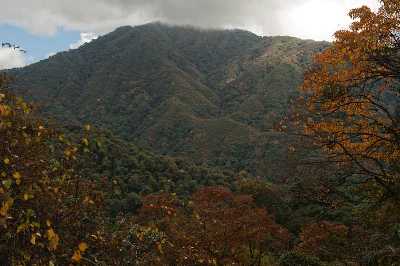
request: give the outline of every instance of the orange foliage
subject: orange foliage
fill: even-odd
[[[344,225],[330,222],[326,221],[321,222],[312,224],[304,226],[300,235],[300,240],[301,242],[297,245],[296,249],[307,254],[317,256],[322,259],[329,261],[333,261],[337,259],[344,254],[348,253],[347,247],[349,243],[348,235],[349,231],[348,227]]]
[[[331,47],[315,57],[315,66],[306,74],[302,88],[303,96],[301,100],[308,112],[303,124],[303,133],[312,139],[315,144],[321,147],[331,161],[336,162],[340,166],[348,166],[353,168],[355,174],[366,177],[365,181],[372,181],[385,190],[386,194],[397,197],[396,187],[400,180],[400,169],[398,165],[400,161],[400,118],[399,114],[400,100],[399,87],[400,83],[400,2],[396,0],[383,0],[380,10],[375,13],[365,6],[351,11],[350,16],[354,21],[349,30],[338,31],[335,35],[336,39]]]
[[[139,216],[139,221],[147,221],[151,223],[158,219],[154,225],[166,234],[167,240],[162,248],[165,252],[162,258],[172,264],[181,265],[223,265],[240,264],[259,265],[261,259],[267,252],[285,248],[290,237],[286,230],[274,222],[265,209],[257,208],[250,196],[242,195],[236,195],[224,187],[207,187],[196,192],[185,206],[177,201],[174,195],[162,195],[146,197]],[[160,213],[165,218],[161,219]]]

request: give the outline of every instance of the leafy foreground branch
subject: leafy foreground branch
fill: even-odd
[[[99,237],[97,218],[101,209],[100,204],[102,196],[96,188],[96,184],[80,177],[74,169],[78,153],[82,150],[84,145],[74,145],[65,140],[63,136],[52,130],[47,128],[32,115],[30,107],[20,99],[8,94],[4,89],[7,83],[7,78],[3,75],[0,79],[0,173],[1,177],[0,196],[0,260],[2,265],[36,265],[64,263],[74,260],[78,261],[89,245],[93,245]]]

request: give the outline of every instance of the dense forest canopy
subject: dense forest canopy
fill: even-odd
[[[195,28],[178,26],[174,27],[158,23],[152,23],[135,27],[122,27],[85,45],[79,49],[61,53],[27,67],[10,71],[15,78],[12,88],[13,92],[40,106],[40,110],[44,116],[82,126],[87,123],[103,129],[107,129],[123,140],[133,142],[156,153],[190,160],[197,164],[205,164],[236,171],[245,170],[252,173],[277,179],[276,173],[285,159],[286,151],[277,143],[285,139],[272,129],[287,110],[291,98],[296,97],[306,67],[311,62],[313,54],[326,48],[328,44],[289,37],[261,37],[249,32],[240,30],[200,30]]]
[[[79,49],[57,55],[45,61],[20,69],[3,72],[0,77],[0,264],[5,265],[228,265],[271,266],[385,265],[400,265],[399,99],[400,65],[400,2],[396,0],[380,0],[381,6],[376,12],[364,6],[350,11],[353,22],[348,30],[338,31],[332,44],[304,41],[288,37],[262,38],[244,31],[200,31],[190,28],[153,24],[136,27],[123,27]],[[115,49],[115,45],[123,45],[123,49]]]

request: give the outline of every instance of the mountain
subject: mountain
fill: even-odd
[[[9,71],[16,78],[13,87],[16,93],[38,104],[43,114],[69,124],[82,124],[87,123],[109,130],[126,141],[136,143],[159,154],[190,159],[194,162],[236,170],[247,170],[255,174],[275,177],[277,170],[282,170],[286,154],[282,137],[272,129],[274,124],[282,118],[302,79],[302,74],[309,64],[313,54],[327,47],[329,43],[286,37],[261,37],[249,32],[240,30],[203,30],[190,27],[178,27],[155,23],[134,27],[122,27],[75,50],[60,53],[47,59],[23,68]]]

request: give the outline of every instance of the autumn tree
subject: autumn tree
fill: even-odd
[[[375,12],[365,6],[351,10],[350,17],[354,20],[349,29],[336,32],[334,41],[330,47],[316,56],[312,68],[305,75],[305,79],[301,88],[302,92],[297,110],[292,116],[295,125],[300,129],[299,133],[313,145],[319,148],[320,153],[314,153],[314,159],[320,163],[334,165],[335,172],[326,172],[327,178],[336,177],[341,187],[342,196],[351,200],[352,220],[345,225],[351,228],[356,224],[363,227],[361,231],[368,232],[369,236],[359,243],[358,252],[361,257],[368,257],[371,253],[386,249],[396,251],[400,241],[396,229],[400,221],[399,209],[400,181],[400,90],[400,1],[382,0],[380,8]],[[334,187],[328,187],[327,195],[338,188],[338,184]],[[328,197],[321,194],[323,200]]]
[[[228,189],[221,187],[207,187],[197,191],[186,204],[177,200],[175,196],[166,194],[162,195],[152,195],[143,199],[143,206],[139,215],[141,221],[146,220],[154,225],[166,234],[167,240],[160,248],[165,253],[164,258],[169,264],[182,265],[262,265],[268,253],[284,250],[290,237],[287,230],[275,223],[273,219],[266,210],[255,206],[252,197],[245,195],[236,195]]]
[[[19,98],[15,97],[7,92],[8,77],[1,75],[0,80],[0,265],[53,265],[66,264],[70,262],[78,262],[85,259],[93,242],[98,242],[97,235],[98,229],[95,216],[99,216],[99,204],[101,200],[101,194],[97,192],[96,185],[80,177],[74,166],[79,153],[86,145],[86,139],[80,144],[75,145],[71,143],[61,134],[49,128],[32,114],[32,108]]]
[[[327,156],[328,161],[336,164],[342,169],[348,169],[347,176],[355,179],[354,181],[363,185],[364,189],[369,191],[374,198],[399,200],[400,182],[400,170],[399,166],[400,152],[400,112],[400,97],[399,93],[400,69],[400,2],[392,0],[382,0],[380,9],[375,12],[365,6],[351,11],[349,16],[354,20],[349,29],[336,32],[334,41],[331,47],[315,57],[314,67],[306,74],[302,89],[303,95],[300,100],[306,108],[306,113],[297,113],[302,120],[303,135],[312,139],[313,144],[317,145]]]
[[[300,234],[300,242],[295,249],[309,255],[313,255],[322,259],[325,261],[334,261],[348,255],[348,250],[347,250],[350,245],[349,232],[349,228],[344,225],[325,221],[315,223],[306,225],[302,228],[302,232]]]

